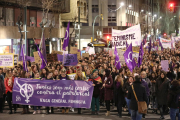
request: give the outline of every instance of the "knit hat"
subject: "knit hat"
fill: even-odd
[[[95,69],[92,71],[92,74],[97,71],[99,70]]]

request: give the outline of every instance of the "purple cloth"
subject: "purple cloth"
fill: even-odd
[[[119,88],[121,84],[121,82],[117,82],[116,84],[116,88]]]
[[[142,42],[139,50],[138,63],[138,67],[140,67],[142,63],[143,59],[143,55],[144,53],[143,49],[143,45]]]
[[[124,58],[128,67],[131,72],[133,72],[133,68],[132,55],[133,54],[132,47],[132,43],[131,43],[128,48],[125,52],[124,54]]]
[[[63,50],[65,51],[67,46],[69,45],[69,33],[70,21],[69,21],[66,31],[66,32],[63,45]]]
[[[146,88],[146,92],[147,96],[150,96],[150,91],[148,85],[146,81],[142,79],[141,84]]]
[[[115,52],[114,50],[115,58],[115,66],[117,69],[118,71],[121,67],[120,62],[118,54],[116,47],[115,45]]]
[[[94,87],[92,85],[92,81],[88,82],[75,80],[61,80],[57,81],[49,80],[44,80],[25,78],[15,78],[13,88],[13,104],[29,105],[36,106],[43,106],[62,107],[82,108],[90,108],[91,104],[92,96]]]

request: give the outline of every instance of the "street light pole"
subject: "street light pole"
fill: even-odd
[[[78,13],[78,17],[79,29],[80,27],[80,4],[78,8],[79,9]],[[80,28],[79,31],[79,51],[81,46],[80,45]]]
[[[97,15],[94,20],[93,25],[93,43],[94,41],[94,28],[95,22],[97,18],[98,17],[102,18],[103,21],[103,15],[101,14],[102,15]]]

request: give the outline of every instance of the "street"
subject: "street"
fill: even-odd
[[[6,112],[8,112],[8,106],[6,106],[4,112],[0,114],[0,120],[73,120],[107,120],[130,120],[130,116],[127,116],[127,112],[123,112],[122,118],[119,118],[117,115],[116,107],[114,110],[111,110],[111,115],[108,117],[105,116],[106,109],[104,108],[106,107],[102,107],[101,106],[99,115],[91,115],[90,112],[91,114],[90,110],[82,110],[82,114],[81,115],[77,114],[77,110],[75,108],[75,112],[69,112],[69,114],[63,114],[55,108],[54,114],[48,114],[50,115],[43,114],[39,114],[33,115],[32,112],[33,112],[32,107],[30,110],[31,113],[29,114],[27,114],[21,115],[22,108],[18,108],[16,114],[12,114],[10,115]],[[147,114],[145,119],[142,120],[158,120],[160,116],[161,115],[153,114],[150,112],[153,110],[149,110],[149,113]],[[166,120],[170,120],[170,119],[169,115],[166,115],[165,118]],[[44,107],[42,111],[45,113],[45,110]]]

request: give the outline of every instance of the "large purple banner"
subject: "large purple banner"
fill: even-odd
[[[90,108],[92,97],[94,87],[92,86],[92,82],[88,82],[75,80],[58,80],[60,81],[46,80],[30,79],[22,78],[15,78],[13,89],[13,104],[31,105],[36,106],[45,106],[60,107],[64,107],[83,108]]]

